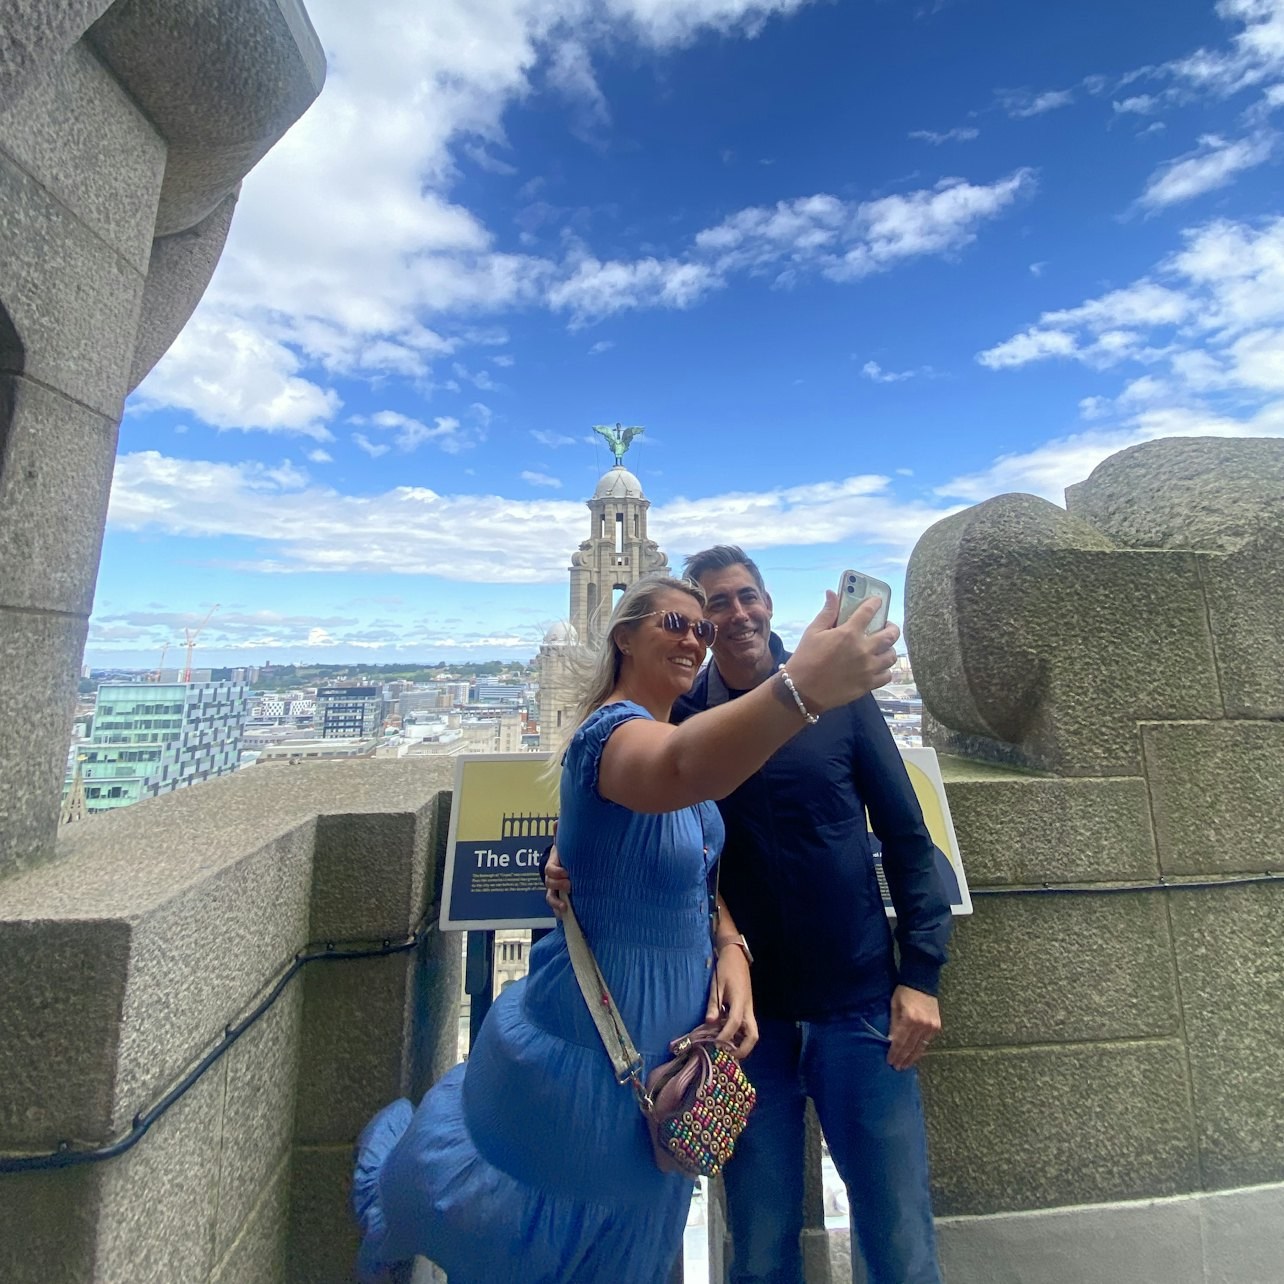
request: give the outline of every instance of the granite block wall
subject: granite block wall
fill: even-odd
[[[378,958],[310,962],[294,973],[276,1000],[129,1151],[101,1163],[51,1172],[0,1176],[0,1278],[11,1284],[131,1280],[140,1284],[349,1279],[356,1241],[346,1204],[353,1141],[370,1115],[397,1095],[419,1096],[456,1058],[461,969],[460,939],[431,927],[449,820],[448,765],[425,760],[264,765],[64,829],[58,858],[0,881],[0,1026],[13,1035],[0,1042],[0,1151],[8,1154],[102,1145],[119,1137],[240,1021],[310,945],[402,940],[427,917],[430,925],[415,949]]]
[[[939,1215],[976,1217],[1284,1183],[1284,1120],[1277,1051],[1284,1039],[1284,988],[1278,983],[1284,940],[1284,723],[1275,683],[1284,666],[1284,592],[1274,571],[1253,581],[1231,567],[1284,565],[1284,441],[1154,441],[1114,456],[1068,493],[1068,513],[1032,496],[1000,496],[929,529],[914,552],[907,581],[907,637],[975,899],[975,915],[959,922],[942,996],[946,1030],[923,1069]]]

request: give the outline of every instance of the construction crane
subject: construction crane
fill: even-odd
[[[166,654],[170,644],[167,640],[162,647],[160,658],[154,681],[158,684],[162,679],[164,662]]]
[[[191,679],[191,670],[192,654],[197,640],[213,613],[219,609],[219,604],[214,604],[195,630],[185,628],[186,646],[186,660],[183,678],[183,683],[189,683]]]

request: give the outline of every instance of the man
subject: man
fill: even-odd
[[[753,776],[719,804],[727,829],[720,890],[752,952],[754,1001],[761,1038],[744,1068],[757,1090],[757,1106],[724,1174],[733,1250],[730,1278],[736,1284],[802,1284],[804,1099],[813,1098],[829,1149],[849,1194],[853,1238],[873,1284],[939,1284],[928,1182],[926,1140],[915,1066],[941,1026],[936,990],[953,919],[936,869],[933,845],[898,751],[871,694],[808,723]],[[719,626],[711,662],[673,709],[673,721],[736,698],[771,677],[789,657],[771,627],[772,603],[756,564],[737,546],[716,546],[687,558],[685,571],[707,594],[706,616]],[[884,870],[897,916],[895,952],[870,853],[865,811],[882,845]],[[899,634],[890,625],[888,646]]]

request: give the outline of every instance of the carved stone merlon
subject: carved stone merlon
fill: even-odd
[[[1284,1101],[1278,1089],[1278,1031],[1284,1028],[1284,1000],[1276,980],[1284,947],[1284,886],[1278,877],[1284,791],[1284,440],[1192,438],[1149,441],[1110,457],[1067,493],[1067,510],[1029,495],[1003,495],[948,518],[926,532],[911,556],[906,583],[906,637],[925,707],[924,739],[939,750],[953,822],[972,886],[987,897],[958,927],[942,986],[946,1054],[923,1069],[937,1215],[958,1215],[958,1240],[974,1265],[953,1261],[947,1223],[940,1240],[950,1279],[1026,1278],[1014,1262],[1044,1262],[1053,1242],[1077,1244],[1066,1278],[1125,1279],[1162,1231],[1159,1210],[1127,1201],[1189,1193],[1193,1233],[1164,1280],[1270,1278],[1246,1259],[1276,1260],[1278,1235],[1249,1235],[1228,1250],[1201,1235],[1204,1214],[1243,1226],[1276,1225],[1284,1205]],[[1015,1252],[1011,1212],[1027,1213]]]
[[[1152,441],[1113,456],[1067,493],[1069,512],[1031,495],[1000,496],[938,522],[924,534],[910,559],[906,584],[906,635],[928,716],[925,727],[935,746],[967,756],[1070,775],[1136,775],[1141,751],[1139,724],[1243,716],[1284,717],[1284,441],[1202,438]]]

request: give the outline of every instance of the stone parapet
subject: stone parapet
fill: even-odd
[[[66,828],[57,859],[0,881],[0,1150],[11,1153],[100,1146],[121,1136],[245,1015],[306,946],[335,941],[395,942],[408,936],[439,896],[448,814],[449,763],[366,760],[258,767]],[[400,1094],[417,1097],[456,1057],[462,955],[458,936],[438,933],[431,923],[414,950],[373,958],[309,963],[294,975],[271,1006],[128,1151],[113,1159],[52,1172],[0,1176],[0,1278],[10,1284],[67,1281],[347,1280],[357,1240],[344,1203],[353,1139],[372,1112]]]
[[[960,848],[966,854],[968,883],[974,887],[1051,882],[1102,882],[1150,879],[1160,873],[1147,785],[1141,777],[1070,778],[1016,771],[943,754],[939,760]]]
[[[922,1068],[938,1214],[947,1217],[944,1255],[951,1281],[1117,1279],[1111,1264],[1146,1241],[1141,1201],[1167,1199],[1154,1224],[1175,1220],[1188,1238],[1250,1206],[1284,1218],[1284,1095],[1279,1091],[1278,1049],[1284,1041],[1284,993],[1277,981],[1284,948],[1284,697],[1284,441],[1155,440],[1109,459],[1068,495],[1068,513],[1032,496],[1001,496],[938,523],[914,550],[907,579],[907,638],[926,709],[925,738],[937,747],[976,912],[959,923],[941,993],[945,1031]],[[1227,1261],[1260,1259],[1261,1237],[1249,1236],[1183,1259],[1181,1278],[1266,1278],[1225,1274]],[[1074,1270],[1050,1257],[1031,1275],[992,1273],[1063,1245],[1072,1225],[1080,1230]]]
[[[1284,798],[1284,721],[1238,719],[1224,722],[1140,724],[1161,870],[1167,874],[1184,875],[1242,873],[1284,868],[1284,845],[1280,845],[1281,803]]]
[[[1064,1224],[1031,1227],[1001,1219],[1017,1210],[1062,1209],[1092,1227],[1099,1219],[1135,1251],[1146,1236],[1131,1201],[1211,1194],[1266,1183],[1256,1201],[1284,1219],[1284,1096],[1278,1090],[1278,1049],[1284,1042],[1284,1003],[1276,980],[1284,946],[1284,882],[1240,882],[1211,841],[1175,876],[1145,817],[1169,815],[1164,784],[1150,779],[1062,780],[945,759],[946,789],[973,890],[975,913],[959,922],[941,992],[945,1029],[922,1069],[937,1213],[947,1219],[945,1262],[957,1284],[989,1284],[980,1244],[1003,1254],[1009,1232],[1034,1245]],[[1178,790],[1209,832],[1239,814],[1243,799],[1187,782]],[[1108,1278],[1112,1247],[1079,1237],[1075,1267],[1047,1265],[1046,1279]],[[1261,871],[1279,851],[1278,824],[1252,808],[1259,821],[1256,866]],[[1091,840],[1108,820],[1116,840],[1100,842],[1101,860],[1086,859],[1074,837]],[[1263,1237],[1250,1233],[1222,1253],[1260,1257]],[[1101,803],[1102,816],[1085,819],[1091,801]],[[1234,726],[1217,723],[1213,734],[1234,736]]]

